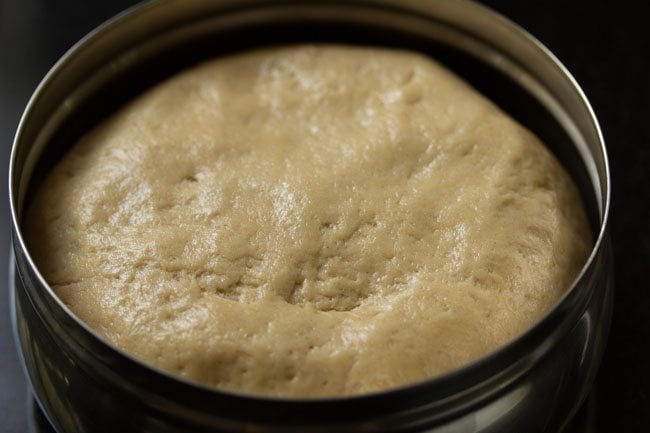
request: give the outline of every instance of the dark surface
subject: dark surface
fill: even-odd
[[[485,0],[484,2],[521,25],[543,42],[569,69],[587,94],[600,120],[608,147],[614,182],[614,194],[611,231],[614,242],[616,269],[616,297],[611,337],[599,376],[595,404],[596,432],[650,433],[650,291],[646,288],[644,272],[650,261],[650,232],[649,228],[650,190],[646,182],[650,177],[646,172],[650,158],[650,35],[644,3],[640,1],[607,2],[597,1]],[[0,157],[4,161],[0,187],[6,192],[7,164],[11,140],[26,101],[40,79],[59,56],[78,39],[106,18],[132,3],[126,0],[83,1],[27,0],[0,0]],[[26,388],[12,342],[8,315],[5,271],[0,288],[0,432],[21,433],[28,429]],[[9,240],[7,199],[0,200],[0,242],[6,247],[0,247],[0,265],[6,268]]]

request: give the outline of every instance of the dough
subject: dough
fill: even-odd
[[[491,352],[523,332],[553,306],[575,278],[591,249],[591,236],[579,196],[568,175],[539,140],[454,75],[427,57],[407,51],[349,46],[303,45],[271,48],[219,58],[190,69],[149,90],[85,135],[50,174],[27,213],[26,232],[31,253],[44,277],[72,311],[111,342],[146,363],[197,382],[231,391],[276,396],[332,396],[367,393],[421,381],[460,367]]]

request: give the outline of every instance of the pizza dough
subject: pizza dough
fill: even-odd
[[[85,135],[50,174],[30,207],[26,220],[27,243],[41,273],[71,310],[112,343],[150,365],[214,387],[237,392],[290,397],[336,396],[373,392],[425,380],[460,367],[491,352],[523,332],[553,306],[576,277],[591,249],[591,236],[579,195],[566,172],[538,139],[453,74],[425,56],[406,51],[352,46],[303,45],[263,49],[215,59],[186,71],[149,90]]]

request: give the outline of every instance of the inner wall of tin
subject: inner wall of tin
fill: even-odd
[[[260,10],[240,11],[235,14],[210,17],[158,34],[151,34],[149,39],[138,41],[123,41],[125,50],[119,58],[105,58],[106,66],[69,79],[77,80],[77,88],[54,110],[24,159],[18,189],[17,215],[18,219],[49,171],[81,136],[104,118],[144,90],[185,68],[212,57],[262,46],[296,43],[342,43],[404,48],[422,52],[443,63],[541,138],[564,165],[577,184],[586,206],[594,237],[598,236],[602,211],[597,174],[584,163],[594,165],[577,142],[576,127],[566,124],[571,120],[558,110],[553,101],[542,103],[539,96],[541,85],[525,76],[529,89],[522,88],[522,71],[511,65],[504,68],[505,57],[489,45],[460,29],[441,22],[428,21],[424,32],[421,25],[415,25],[411,18],[365,10],[350,13],[331,7],[315,15],[312,10],[302,16],[297,8],[271,14]]]

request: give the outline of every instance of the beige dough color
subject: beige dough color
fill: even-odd
[[[539,140],[458,78],[428,58],[414,53],[387,49],[320,45],[272,48],[215,59],[184,72],[146,92],[83,137],[48,176],[25,218],[28,244],[40,271],[65,304],[106,339],[148,364],[206,385],[239,392],[278,396],[333,396],[372,392],[428,379],[472,362],[520,334],[551,308],[577,275],[590,250],[591,237],[579,197],[567,174]]]

